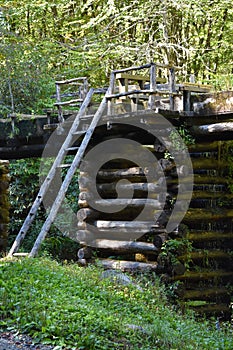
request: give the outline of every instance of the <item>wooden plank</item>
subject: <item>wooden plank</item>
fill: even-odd
[[[213,88],[213,86],[209,85],[193,83],[184,82],[186,83],[182,83],[179,87],[179,90],[182,91],[201,92],[208,92],[212,90]]]
[[[13,257],[26,257],[30,254],[28,253],[21,252],[19,253],[15,253],[14,252]]]
[[[135,70],[139,70],[146,69],[151,67],[151,64],[155,64],[157,67],[164,68],[174,68],[176,70],[180,70],[184,69],[182,67],[172,66],[169,64],[162,64],[157,62],[154,62],[140,66],[133,66],[128,68],[117,70],[112,71],[112,73],[116,74],[119,73],[127,72]]]
[[[145,94],[163,96],[163,95],[176,96],[181,96],[181,93],[175,91],[173,92],[162,90],[158,90],[158,89],[153,91],[148,89],[149,90],[145,90],[146,89],[142,90],[133,90],[125,92],[113,94],[109,94],[107,97],[108,101],[109,100],[113,98],[117,98],[125,96],[130,96],[131,94],[133,98],[137,97],[132,95],[136,94],[134,95],[141,94]],[[143,99],[143,96],[142,97]]]
[[[60,81],[56,81],[55,84],[62,85],[66,84],[70,84],[74,82],[77,82],[81,80],[83,81],[87,79],[87,77],[80,77],[76,78],[70,79]]]
[[[60,102],[62,101],[59,101],[55,103],[54,102],[54,106],[62,106],[69,105],[75,103],[79,103],[83,102],[83,99],[75,99],[67,101]]]
[[[126,79],[135,81],[139,81],[150,82],[150,77],[148,76],[139,75],[133,74],[121,73],[117,73],[116,75],[116,79]],[[157,77],[156,79],[156,83],[166,83],[166,79],[164,78]]]

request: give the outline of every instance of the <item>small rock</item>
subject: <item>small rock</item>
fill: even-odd
[[[133,324],[127,324],[126,327],[132,330],[137,331],[141,331],[143,333],[148,333],[142,326],[138,326]]]
[[[130,284],[135,285],[138,290],[142,291],[142,288],[134,283],[130,277],[121,272],[111,269],[112,270],[107,270],[102,273],[101,278],[102,279],[107,278],[111,280],[113,282],[119,284],[125,285],[129,285]]]

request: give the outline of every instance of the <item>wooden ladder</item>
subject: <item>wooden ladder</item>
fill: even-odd
[[[69,130],[66,138],[59,151],[49,172],[40,188],[36,198],[19,232],[7,256],[7,257],[20,256],[18,255],[26,256],[26,253],[17,253],[33,221],[44,198],[57,173],[57,169],[68,165],[63,163],[66,154],[72,145],[74,135],[81,134],[85,134],[85,135],[79,147],[77,147],[75,156],[72,162],[62,183],[45,222],[44,223],[31,251],[28,255],[30,257],[34,257],[36,256],[41,245],[48,232],[65,197],[67,190],[74,175],[81,162],[83,156],[94,131],[102,115],[107,104],[107,97],[114,88],[110,86],[98,108],[98,109],[91,120],[89,125],[87,131],[78,131],[81,116],[83,116],[90,103],[95,90],[91,88],[87,94],[81,106],[79,111],[72,124]]]

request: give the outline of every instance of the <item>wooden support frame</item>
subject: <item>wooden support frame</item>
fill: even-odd
[[[207,93],[211,91],[213,87],[210,85],[194,83],[186,83],[186,82],[179,86],[179,91],[183,92],[183,110],[186,111],[191,111],[192,108],[191,103],[191,94],[192,92],[201,93]]]
[[[83,102],[88,92],[88,82],[87,77],[78,77],[80,78],[66,79],[68,80],[57,81],[55,82],[56,90],[56,101],[53,105],[57,107],[58,113],[58,119],[59,123],[60,123],[64,122],[64,118],[63,113],[62,106],[73,106],[80,105],[81,102]],[[68,101],[62,101],[62,97],[64,97],[61,93],[61,87],[67,85],[73,85],[78,86],[78,90],[77,93],[73,94],[79,97],[78,99],[72,99]]]

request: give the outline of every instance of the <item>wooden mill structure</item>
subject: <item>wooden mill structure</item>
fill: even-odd
[[[52,198],[50,203],[48,216],[29,255],[33,257],[37,254],[40,246],[56,217],[74,175],[79,169],[79,209],[77,213],[77,227],[72,237],[81,243],[78,255],[80,264],[85,265],[96,260],[105,268],[132,272],[139,271],[152,271],[161,276],[165,283],[172,283],[183,304],[191,306],[200,312],[213,313],[223,317],[230,317],[230,293],[233,281],[232,260],[233,235],[232,230],[232,169],[230,165],[230,156],[233,152],[232,133],[232,93],[210,95],[211,86],[194,83],[177,83],[175,77],[176,68],[159,64],[151,63],[140,67],[133,67],[112,72],[108,89],[88,89],[86,78],[82,78],[63,82],[57,82],[57,105],[59,116],[59,125],[47,124],[46,129],[55,129],[61,140],[57,148],[57,154],[31,209],[8,255],[16,256],[23,240],[40,206],[47,196]],[[70,102],[72,104],[80,103],[79,112],[71,118],[64,119],[63,107],[70,103],[62,101],[61,85],[77,83],[83,96]],[[179,167],[174,156],[169,153],[171,144],[172,150],[177,154],[187,154],[182,152],[183,144],[177,136],[176,130],[184,131],[192,167],[186,165],[188,159],[179,159]],[[58,188],[53,186],[57,177],[65,168],[67,171]],[[166,229],[175,206],[176,210],[170,230]],[[103,100],[97,104],[94,97],[104,92]],[[119,147],[113,150],[104,145],[114,145],[113,140],[117,140]],[[100,165],[96,172],[91,161]],[[88,158],[89,152],[94,152],[92,158]],[[72,161],[66,157],[73,153]],[[51,197],[51,192],[55,192],[55,196]],[[131,140],[128,144],[123,140]],[[217,111],[216,106],[222,110]]]

